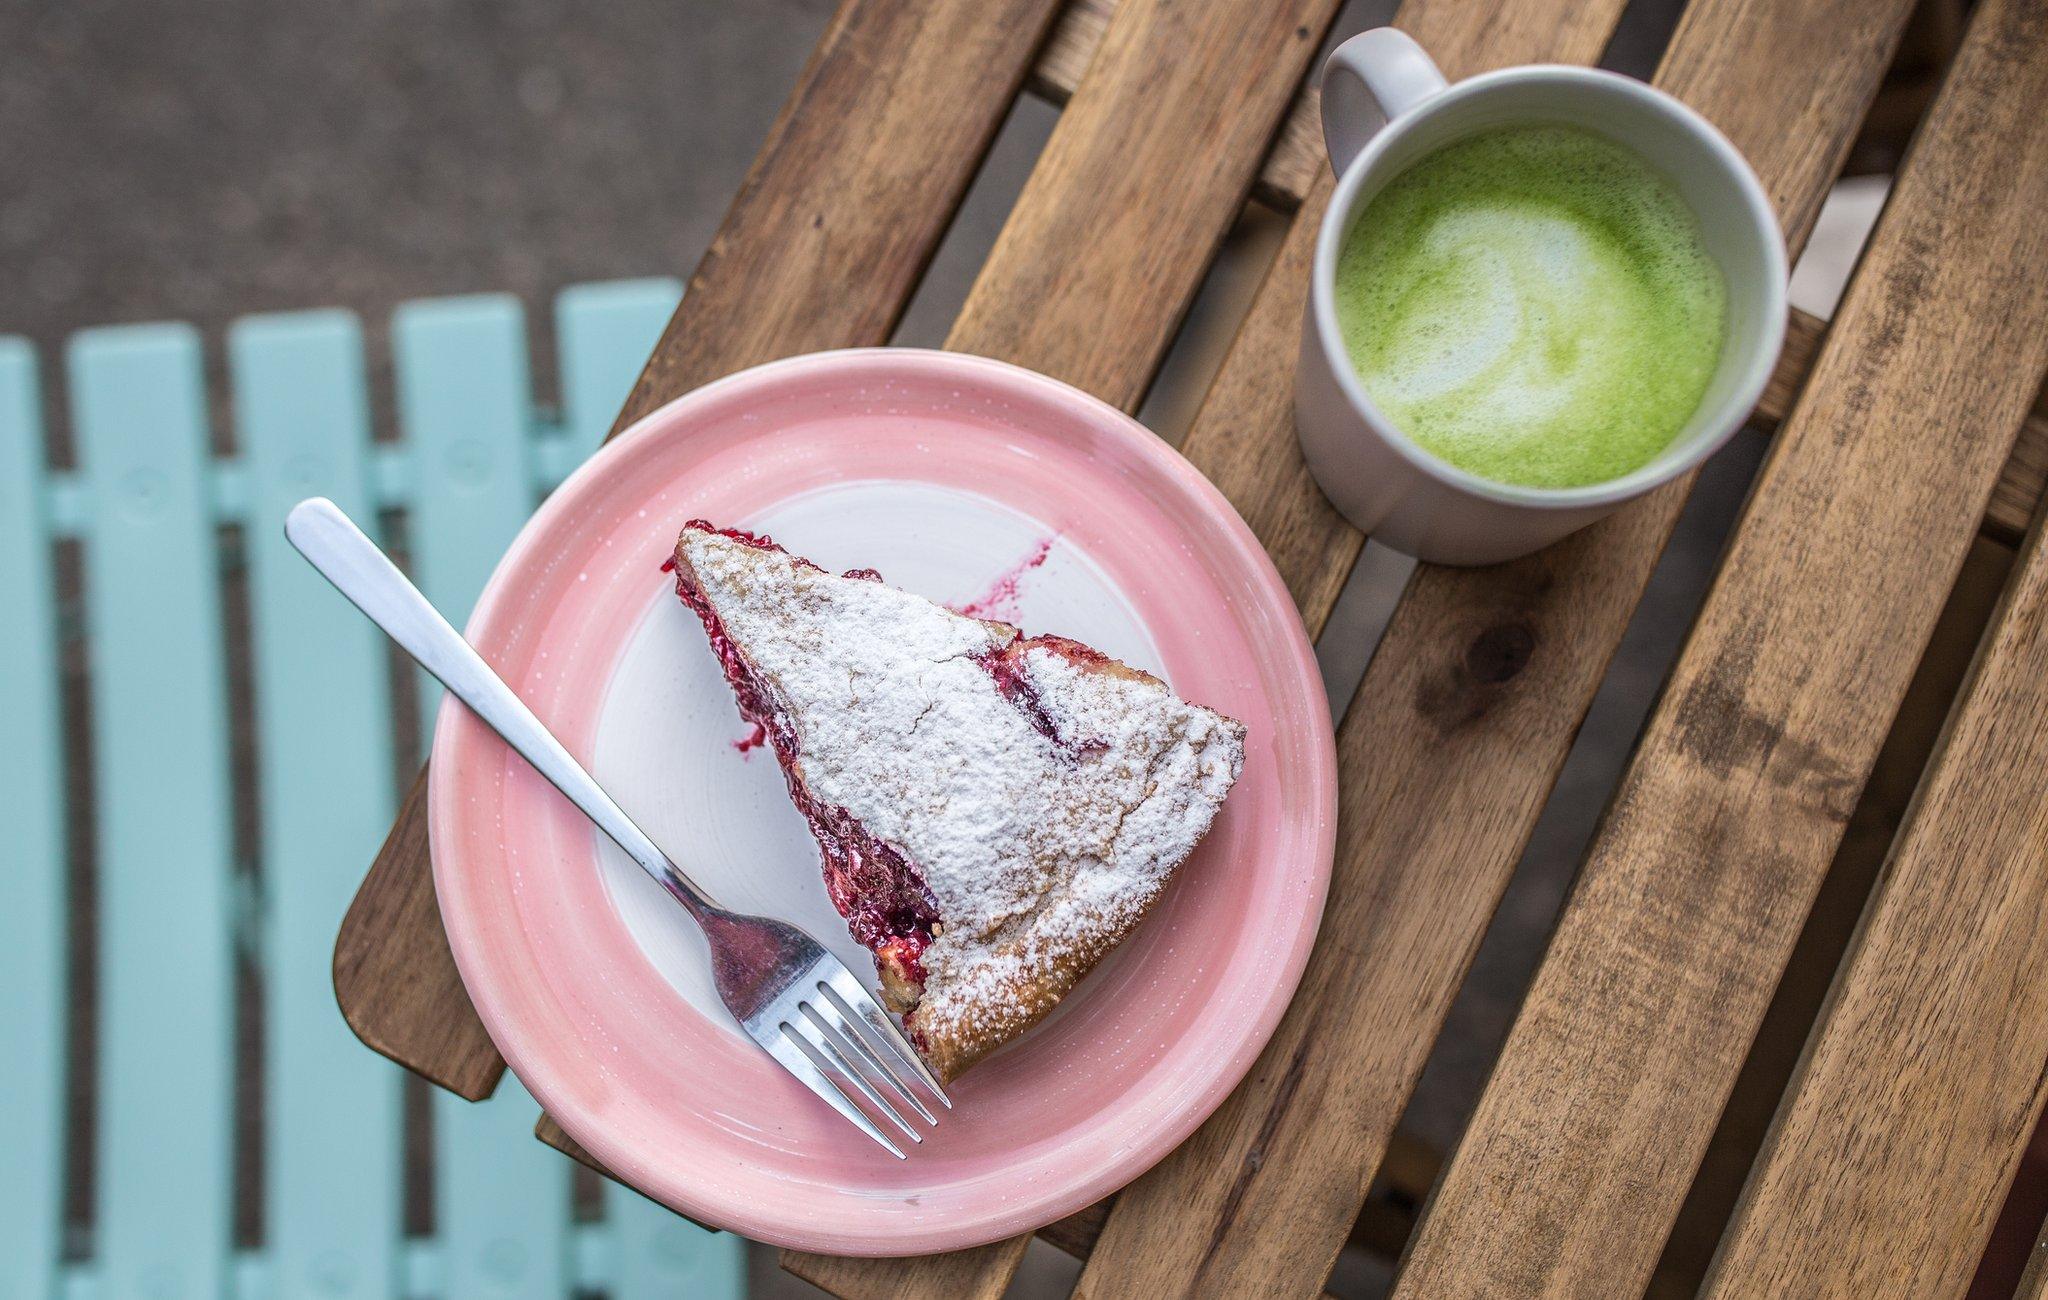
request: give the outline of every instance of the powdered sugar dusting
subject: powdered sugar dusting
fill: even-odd
[[[1242,726],[1177,697],[1161,683],[1067,641],[1024,640],[1006,624],[982,622],[872,580],[835,577],[784,553],[693,528],[681,540],[696,580],[795,733],[795,771],[815,799],[848,812],[920,871],[941,920],[921,958],[926,982],[913,1024],[929,1040],[969,1045],[973,1057],[1036,1022],[1093,963],[1131,929],[1208,827],[1242,765]],[[1016,699],[1015,680],[1025,683],[1036,718]],[[997,688],[997,670],[1014,678],[1010,695]]]

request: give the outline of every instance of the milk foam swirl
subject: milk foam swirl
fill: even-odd
[[[1340,254],[1336,299],[1347,348],[1371,397],[1405,433],[1440,456],[1486,477],[1549,487],[1598,482],[1638,468],[1666,446],[1695,409],[1718,360],[1725,310],[1723,278],[1702,244],[1696,220],[1672,187],[1627,149],[1588,132],[1562,126],[1499,130],[1439,149],[1396,179],[1361,213]]]

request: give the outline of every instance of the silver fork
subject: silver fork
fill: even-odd
[[[848,1093],[855,1093],[913,1143],[924,1140],[904,1111],[935,1127],[937,1120],[908,1081],[914,1080],[950,1110],[949,1098],[860,980],[808,934],[783,921],[722,910],[655,846],[475,651],[361,530],[332,501],[313,497],[292,508],[284,525],[288,539],[335,587],[539,771],[693,915],[710,945],[715,985],[724,1003],[750,1037],[814,1093],[898,1159],[905,1154]]]

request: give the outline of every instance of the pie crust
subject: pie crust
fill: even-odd
[[[818,840],[829,894],[855,937],[874,952],[885,999],[940,1078],[948,1080],[1039,1022],[1140,920],[1212,822],[1243,764],[1243,725],[1178,697],[1162,681],[1065,637],[1023,635],[1011,624],[970,617],[884,584],[871,569],[834,575],[756,535],[695,520],[683,528],[673,557],[678,594],[700,618],[746,721],[760,730],[781,764],[791,796]]]

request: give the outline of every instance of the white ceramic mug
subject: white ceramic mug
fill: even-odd
[[[1723,444],[1748,417],[1774,368],[1785,330],[1786,253],[1772,204],[1739,152],[1711,124],[1678,101],[1636,80],[1587,68],[1536,65],[1500,70],[1450,85],[1420,45],[1393,28],[1361,33],[1332,52],[1321,87],[1323,128],[1338,183],[1320,226],[1296,383],[1296,426],[1305,458],[1322,490],[1345,516],[1374,539],[1426,561],[1473,566],[1521,557],[1567,535],[1693,468]],[[1588,129],[1631,148],[1669,179],[1700,221],[1703,240],[1727,282],[1726,324],[1720,361],[1691,419],[1656,458],[1628,475],[1570,489],[1529,487],[1482,479],[1422,449],[1372,402],[1349,359],[1336,318],[1333,283],[1343,237],[1381,189],[1422,157],[1458,139],[1498,127],[1533,123],[1565,124]]]

